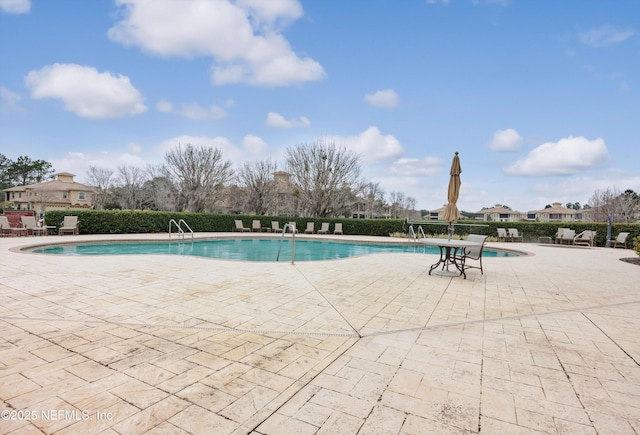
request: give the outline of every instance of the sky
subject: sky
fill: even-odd
[[[462,169],[459,209],[472,212],[501,203],[522,212],[542,209],[553,202],[586,204],[597,189],[640,190],[640,0],[320,0],[0,0],[0,153],[14,160],[23,155],[51,162],[56,172],[71,172],[83,183],[90,165],[115,170],[122,165],[148,166],[162,163],[166,152],[179,144],[218,147],[237,169],[245,163],[272,158],[284,169],[286,149],[323,139],[360,154],[364,180],[380,183],[386,193],[401,192],[416,199],[416,209],[434,210],[446,203],[451,160],[458,151]]]

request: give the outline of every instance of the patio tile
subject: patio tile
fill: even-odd
[[[0,291],[6,296],[0,303],[0,397],[4,407],[41,410],[90,409],[112,417],[85,421],[62,419],[7,424],[1,428],[7,433],[185,433],[390,433],[405,434],[439,433],[637,433],[640,429],[640,349],[638,309],[640,269],[619,261],[625,250],[595,249],[575,250],[525,244],[516,246],[536,255],[522,258],[485,258],[485,275],[470,270],[466,280],[427,275],[432,257],[421,254],[380,254],[335,261],[291,264],[250,263],[184,257],[178,267],[172,258],[153,256],[136,257],[135,268],[127,256],[104,257],[99,263],[92,258],[30,255],[9,250],[32,242],[32,238],[1,238],[0,253],[13,267],[1,265]],[[73,241],[133,237],[128,235],[80,236]],[[65,274],[71,262],[85,274]],[[167,235],[135,235],[144,239],[161,239]],[[34,272],[34,260],[42,266]]]

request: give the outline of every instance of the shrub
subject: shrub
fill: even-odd
[[[633,249],[640,257],[640,236],[633,238]]]
[[[250,228],[253,220],[260,220],[262,227],[271,227],[271,221],[278,221],[281,229],[288,222],[295,222],[297,227],[301,232],[306,228],[307,222],[314,222],[316,230],[321,227],[322,222],[329,222],[331,234],[337,222],[343,223],[344,235],[390,236],[409,233],[409,224],[403,219],[365,219],[300,217],[174,212],[122,210],[53,210],[46,213],[45,219],[47,225],[59,226],[65,215],[77,215],[79,220],[79,229],[81,234],[95,234],[160,233],[169,231],[169,221],[183,219],[194,232],[229,232],[234,226],[234,220],[241,219],[246,227]],[[584,230],[592,230],[597,231],[596,245],[604,246],[606,242],[607,223],[565,222],[544,223],[540,222],[489,222],[468,220],[458,222],[455,226],[455,236],[463,238],[470,233],[496,237],[498,228],[510,227],[515,228],[524,236],[524,242],[537,242],[539,236],[554,237],[559,227],[568,227],[579,233]],[[424,222],[413,226],[417,233],[419,224],[425,233],[433,237],[446,237],[448,228],[447,223]],[[640,236],[640,223],[614,223],[612,229],[614,234],[624,231],[629,233],[637,248],[637,240]]]

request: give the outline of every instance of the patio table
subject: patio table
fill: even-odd
[[[439,248],[440,256],[438,262],[430,266],[429,275],[435,270],[435,274],[443,276],[458,276],[462,275],[465,280],[466,278],[466,274],[464,270],[464,265],[458,262],[455,254],[459,249],[463,250],[464,248],[481,246],[479,243],[461,240],[430,238],[423,238],[418,241],[428,246],[436,246]],[[457,271],[450,271],[448,267],[452,264],[456,267]],[[442,269],[437,271],[437,269],[442,263]]]

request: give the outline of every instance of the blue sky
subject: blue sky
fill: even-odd
[[[521,211],[537,210],[554,201],[586,203],[596,189],[640,190],[639,148],[640,140],[640,2],[636,0],[355,0],[349,1],[271,0],[0,0],[0,152],[13,159],[23,155],[52,162],[56,171],[72,171],[82,181],[90,164],[111,169],[124,165],[160,164],[166,151],[179,143],[219,147],[234,165],[270,157],[283,164],[286,148],[325,137],[362,155],[365,179],[380,183],[387,193],[399,191],[417,199],[417,209],[439,209],[446,201],[448,173],[454,151],[459,151],[463,173],[459,208],[471,212],[500,203]]]

